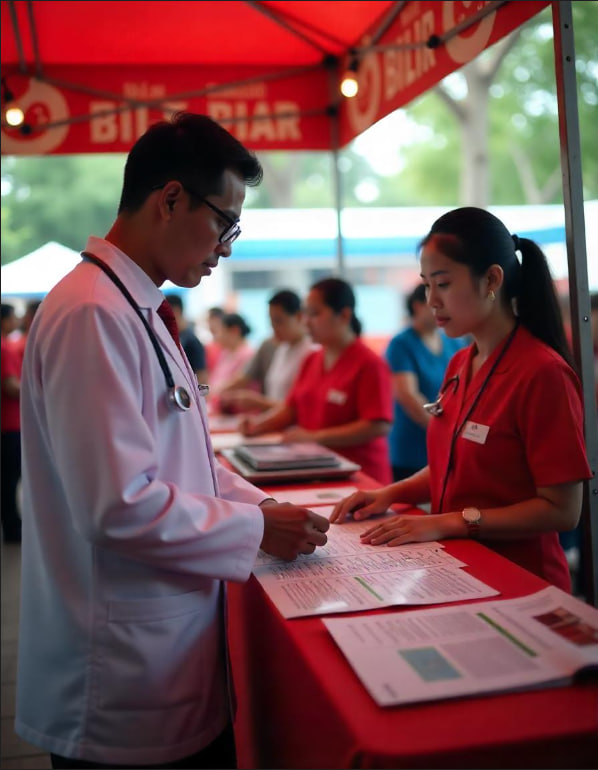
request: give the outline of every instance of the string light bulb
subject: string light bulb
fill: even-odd
[[[354,55],[350,60],[347,69],[344,74],[340,84],[340,93],[347,98],[353,98],[358,94],[359,88],[359,84],[357,74],[359,66],[359,59]]]
[[[2,77],[2,87],[3,111],[5,120],[7,124],[13,127],[21,126],[24,122],[25,116],[23,111],[15,101],[14,95],[7,85],[6,80]]]

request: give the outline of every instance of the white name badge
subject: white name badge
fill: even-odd
[[[339,405],[343,405],[347,399],[347,393],[339,391],[331,388],[328,392],[326,397],[329,402]]]
[[[476,423],[471,421],[467,421],[462,432],[462,437],[479,444],[485,444],[487,436],[489,432],[489,426]]]

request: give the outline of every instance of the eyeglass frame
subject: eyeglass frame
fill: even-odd
[[[231,244],[241,235],[240,218],[235,219],[231,217],[204,196],[199,194],[187,185],[181,182],[182,187],[191,195],[203,203],[223,220],[228,223],[219,236],[218,241],[222,244],[226,243]],[[152,191],[162,189],[166,183],[151,186]]]

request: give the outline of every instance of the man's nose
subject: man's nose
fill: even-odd
[[[226,242],[218,245],[218,248],[216,249],[216,253],[218,257],[222,257],[227,258],[231,256],[232,252],[232,242]]]

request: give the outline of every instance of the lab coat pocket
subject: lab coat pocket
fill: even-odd
[[[211,637],[213,632],[210,627],[204,628],[206,595],[198,591],[178,595],[110,602],[99,664],[99,707],[107,709],[159,709],[196,700],[202,688],[202,671],[211,654],[216,654],[217,639]]]

